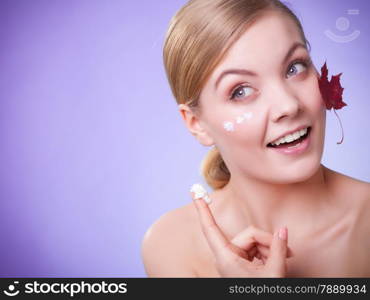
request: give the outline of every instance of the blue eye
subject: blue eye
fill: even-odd
[[[288,71],[288,77],[296,75],[304,71],[307,67],[307,63],[306,63],[302,61],[299,61],[292,64]],[[295,66],[299,66],[298,68]]]
[[[240,86],[233,90],[233,91],[230,98],[231,100],[237,98],[243,98],[252,94],[253,90],[254,89],[249,86]]]
[[[287,73],[287,77],[289,77],[294,76],[303,72],[308,68],[310,67],[311,63],[311,62],[310,58],[300,58],[302,59],[295,60],[290,66]],[[251,86],[245,85],[240,85],[235,88],[235,90],[234,88],[230,94],[229,99],[232,100],[239,100],[252,95],[254,90]]]

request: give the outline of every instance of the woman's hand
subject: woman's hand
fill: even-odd
[[[286,259],[292,256],[292,252],[287,245],[287,228],[282,228],[273,234],[250,226],[238,234],[230,241],[226,237],[217,224],[208,205],[203,198],[196,197],[194,193],[191,194],[198,212],[203,233],[215,257],[216,267],[221,277],[285,277],[286,273]],[[257,264],[253,261],[255,257],[259,259],[261,263]]]

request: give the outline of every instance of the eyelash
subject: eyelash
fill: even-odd
[[[289,71],[293,65],[298,64],[298,63],[301,64],[307,69],[311,63],[311,59],[309,58],[305,58],[301,57],[303,58],[298,58],[293,61],[289,66],[287,72],[289,72]],[[235,92],[240,88],[248,87],[252,88],[252,87],[248,85],[242,84],[243,85],[239,85],[234,88],[229,95],[229,100],[234,101],[235,97]]]

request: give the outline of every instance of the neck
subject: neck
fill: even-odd
[[[274,184],[251,179],[247,179],[239,177],[231,178],[229,182],[224,188],[224,190],[234,205],[250,224],[262,229],[272,232],[281,226],[285,226],[301,224],[305,224],[311,226],[316,223],[317,215],[320,210],[324,208],[328,201],[328,188],[326,178],[326,168],[322,164],[312,177],[302,182],[286,184]]]

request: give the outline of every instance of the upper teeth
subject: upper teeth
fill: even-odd
[[[288,143],[298,139],[302,136],[306,134],[308,129],[309,128],[305,128],[297,131],[291,134],[289,134],[273,142],[270,143],[273,145],[278,145],[284,143]]]

